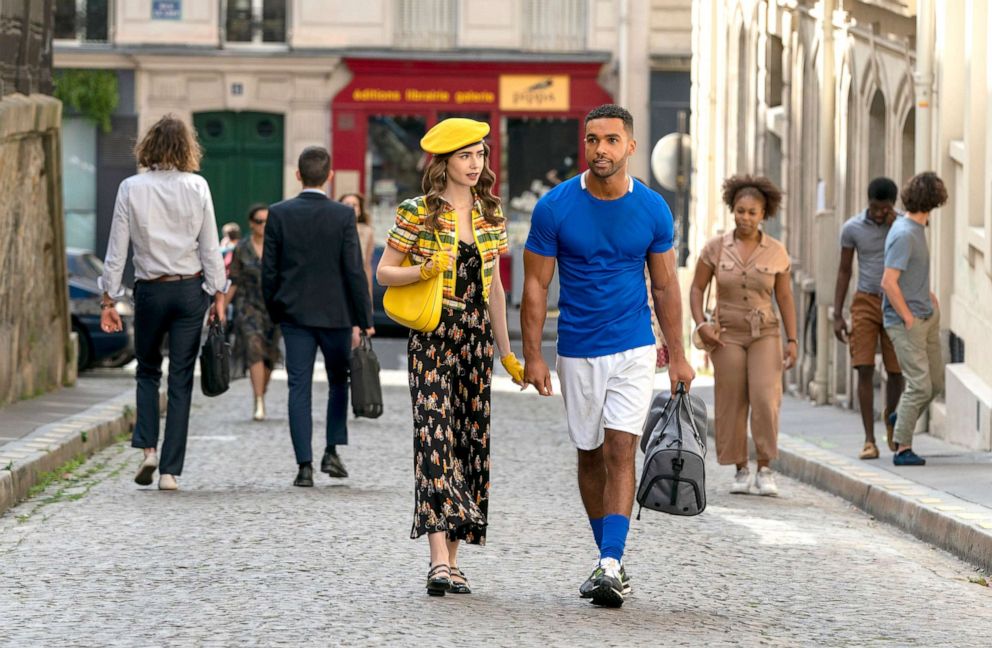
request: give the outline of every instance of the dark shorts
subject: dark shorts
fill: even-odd
[[[887,373],[892,374],[901,373],[894,347],[883,326],[882,296],[858,291],[854,296],[851,308],[852,325],[849,343],[853,367],[874,366],[876,351],[880,340],[884,366]]]

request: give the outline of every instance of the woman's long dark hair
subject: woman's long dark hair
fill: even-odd
[[[350,192],[341,195],[338,199],[338,202],[343,202],[346,197],[351,196],[355,197],[359,204],[359,212],[356,216],[357,222],[369,225],[371,225],[371,218],[366,207],[366,200],[364,194],[356,192]]]
[[[434,155],[424,173],[422,183],[427,210],[426,227],[431,230],[436,230],[439,217],[448,210],[445,206],[448,202],[441,197],[447,183],[446,174],[447,160],[459,151],[449,153]],[[481,204],[482,215],[487,222],[493,225],[501,224],[506,219],[497,213],[502,201],[492,192],[495,181],[495,177],[489,165],[490,147],[483,141],[485,156],[484,164],[477,184],[473,189],[474,196]]]

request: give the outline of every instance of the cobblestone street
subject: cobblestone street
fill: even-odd
[[[679,519],[649,511],[632,523],[626,559],[635,590],[621,610],[598,609],[578,597],[577,588],[595,564],[594,546],[575,486],[575,455],[565,429],[561,401],[501,389],[494,395],[493,476],[488,546],[464,548],[460,561],[476,593],[429,600],[422,587],[428,564],[426,540],[409,541],[413,496],[411,425],[407,390],[394,379],[386,389],[387,409],[382,419],[349,421],[351,444],[341,452],[352,478],[333,481],[320,473],[315,489],[293,488],[296,468],[286,426],[286,382],[273,382],[268,401],[269,421],[253,424],[246,380],[215,400],[196,395],[186,465],[177,494],[137,487],[132,480],[139,454],[122,441],[0,518],[0,643],[4,646],[329,645],[576,646],[580,645],[987,646],[992,642],[992,589],[971,583],[975,568],[867,517],[838,499],[780,477],[781,499],[727,495],[732,470],[709,463],[709,509],[700,517]],[[322,430],[325,384],[315,384],[315,427]]]

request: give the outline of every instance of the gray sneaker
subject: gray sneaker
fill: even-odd
[[[596,579],[603,575],[603,569],[598,564],[588,579],[579,587],[580,598],[592,598],[592,593],[596,586]],[[622,587],[622,592],[624,596],[629,595],[632,591],[630,579],[625,570],[625,568],[621,560],[620,573],[620,580]]]

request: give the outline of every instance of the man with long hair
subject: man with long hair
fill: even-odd
[[[558,263],[560,286],[557,365],[570,435],[578,451],[579,490],[599,549],[599,563],[579,591],[597,605],[620,607],[630,586],[622,560],[634,497],[636,448],[650,404],[654,382],[656,354],[643,271],[647,261],[656,312],[671,353],[669,372],[673,392],[678,381],[689,385],[695,376],[683,353],[681,297],[675,269],[674,226],[671,210],[660,196],[628,174],[628,163],[636,148],[631,114],[620,106],[604,104],[585,117],[585,153],[589,170],[553,188],[536,205],[524,256],[525,276],[521,320],[525,362],[525,380],[546,397],[552,394],[550,371],[541,354],[542,331],[546,316],[548,287]]]
[[[123,295],[122,278],[129,245],[133,248],[135,317],[136,395],[137,414],[131,446],[143,449],[144,457],[134,481],[140,485],[151,485],[155,470],[159,470],[159,489],[169,491],[179,488],[176,479],[182,472],[185,454],[195,365],[203,320],[212,296],[211,316],[224,323],[224,293],[227,285],[209,186],[204,178],[197,174],[202,153],[193,131],[180,119],[168,114],[152,125],[135,148],[137,162],[148,171],[128,178],[121,183],[116,200],[101,285],[103,291],[101,327],[105,332],[120,331],[123,325],[113,303]],[[159,386],[162,373],[162,344],[167,333],[169,342],[168,404],[160,464],[156,450],[159,434]]]

